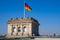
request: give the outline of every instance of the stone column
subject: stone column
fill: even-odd
[[[12,34],[12,25],[8,25],[8,35],[11,36]]]
[[[16,26],[16,35],[18,35],[18,26]]]
[[[21,35],[23,36],[23,25],[21,25],[21,32],[22,34]]]

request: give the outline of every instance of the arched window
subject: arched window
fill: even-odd
[[[26,26],[23,27],[23,32],[24,32],[28,31],[26,30]]]
[[[21,27],[18,27],[18,32],[21,32]]]
[[[13,28],[13,32],[16,32],[16,28],[14,26]]]

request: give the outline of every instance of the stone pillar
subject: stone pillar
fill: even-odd
[[[18,35],[18,27],[16,25],[16,35]]]
[[[23,37],[23,25],[21,25],[21,31]]]
[[[8,25],[8,35],[11,36],[12,34],[12,25]]]

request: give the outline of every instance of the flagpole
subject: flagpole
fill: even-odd
[[[24,2],[24,19],[25,17],[25,0]]]

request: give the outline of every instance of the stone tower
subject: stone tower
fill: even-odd
[[[11,37],[25,37],[34,36],[38,36],[39,34],[38,29],[39,31],[38,27],[39,29],[39,25],[38,21],[33,18],[10,18],[12,19],[8,20],[8,36]]]

